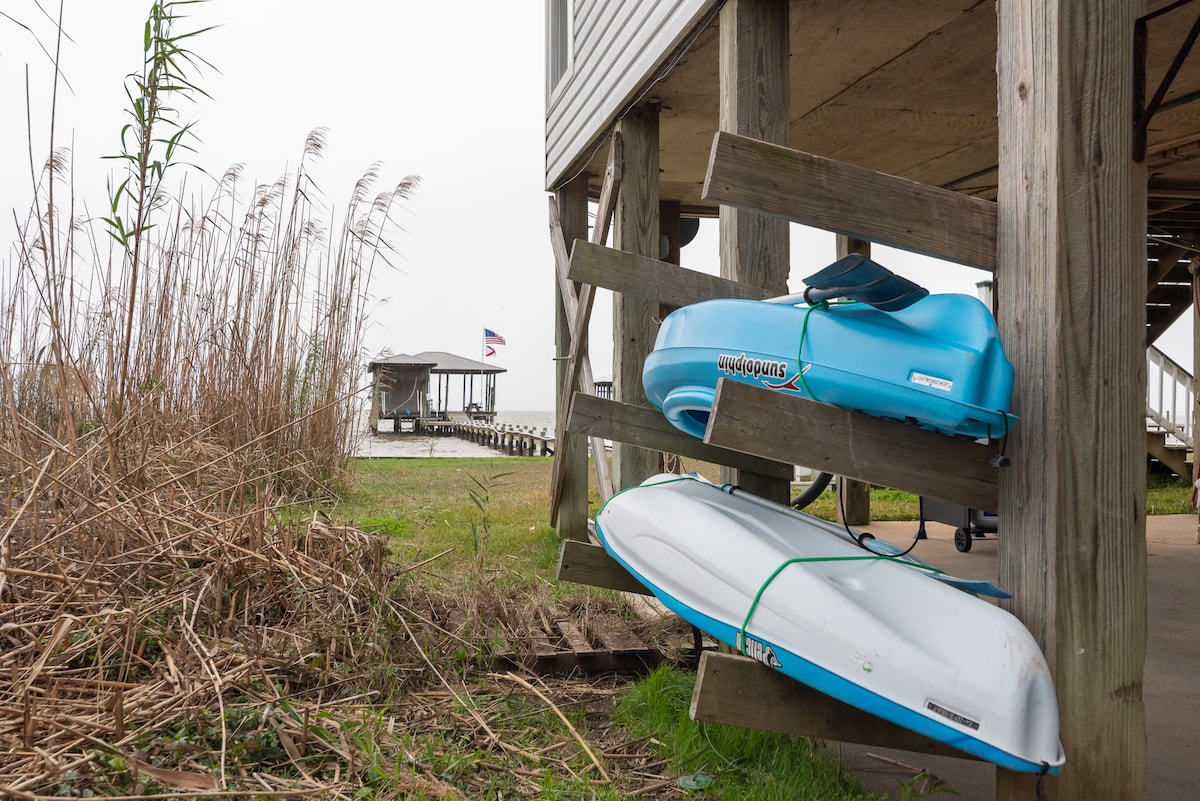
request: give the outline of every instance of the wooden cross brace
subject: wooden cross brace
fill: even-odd
[[[554,255],[560,296],[568,319],[571,344],[560,397],[568,401],[577,389],[591,396],[595,391],[594,380],[587,351],[588,328],[594,300],[595,286],[583,283],[577,293],[574,283],[569,278],[570,259],[555,200],[550,198],[551,245]],[[623,154],[620,133],[614,132],[611,139],[609,153],[591,241],[601,245],[606,241],[623,171]],[[552,478],[550,520],[556,524],[564,476],[565,455],[568,448],[567,423],[571,403],[560,403],[560,411],[556,426],[556,452]],[[611,497],[614,489],[603,440],[593,436],[590,441],[598,487],[602,503]]]

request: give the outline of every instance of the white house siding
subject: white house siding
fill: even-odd
[[[587,157],[598,136],[635,97],[635,93],[685,38],[705,14],[717,3],[713,0],[574,0],[574,58],[570,69],[551,94],[546,119],[546,186],[551,189],[571,176],[568,171],[580,156]]]

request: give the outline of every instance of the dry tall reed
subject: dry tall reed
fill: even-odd
[[[308,704],[336,704],[343,673],[329,671],[379,636],[389,570],[378,538],[314,521],[298,523],[288,506],[325,497],[342,479],[357,410],[366,302],[373,269],[388,252],[393,213],[416,186],[415,178],[373,197],[374,169],[359,180],[337,234],[329,236],[307,168],[325,146],[324,131],[310,133],[296,175],[255,189],[247,205],[238,203],[238,169],[226,173],[213,198],[196,211],[160,197],[139,251],[143,260],[128,340],[124,331],[131,269],[128,253],[107,253],[87,223],[52,205],[49,186],[65,189],[66,154],[56,154],[46,166],[46,184],[18,237],[15,260],[2,266],[0,353],[0,673],[11,680],[0,691],[0,794],[23,798],[69,787],[107,793],[153,788],[204,789],[239,787],[229,763],[267,740],[281,750],[272,764],[285,765],[280,779],[264,768],[259,789],[306,788],[336,794],[337,782],[303,764],[346,755],[333,726],[294,712]],[[162,744],[190,732],[186,751],[167,755]],[[121,353],[128,341],[128,380],[122,382]]]
[[[247,787],[247,760],[255,765],[254,788],[268,793],[335,796],[365,768],[335,721],[308,712],[347,702],[343,684],[366,654],[384,658],[389,566],[379,538],[293,514],[291,506],[329,497],[342,481],[358,411],[365,315],[374,271],[390,254],[397,210],[418,184],[414,177],[376,195],[374,167],[359,180],[339,222],[328,221],[309,169],[327,145],[323,129],[309,134],[295,174],[239,195],[240,169],[227,171],[208,200],[188,205],[183,188],[168,198],[159,179],[138,203],[129,239],[112,238],[75,202],[67,152],[51,148],[27,216],[17,216],[12,256],[0,265],[0,676],[0,797]],[[160,23],[172,4],[154,4]],[[327,776],[323,763],[343,765]]]

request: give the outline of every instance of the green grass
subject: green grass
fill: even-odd
[[[403,566],[438,556],[429,569],[453,581],[463,580],[470,566],[493,571],[500,584],[515,588],[530,582],[534,574],[545,576],[557,562],[559,540],[553,528],[547,523],[551,460],[538,457],[515,458],[357,460],[351,488],[331,510],[331,517],[343,523],[390,534],[393,551]]]
[[[351,489],[330,512],[337,522],[354,524],[389,534],[390,546],[402,567],[444,554],[408,577],[410,593],[432,585],[459,597],[471,614],[485,617],[493,611],[488,601],[496,592],[519,603],[551,603],[563,608],[586,609],[598,599],[610,606],[617,602],[608,591],[555,581],[559,539],[547,522],[551,460],[540,458],[372,460],[356,462]],[[695,724],[687,716],[694,675],[676,668],[666,668],[620,689],[615,698],[583,707],[568,707],[564,710],[586,738],[623,752],[628,742],[665,743],[647,747],[666,763],[655,770],[685,783],[713,780],[709,788],[687,791],[691,797],[719,799],[876,799],[859,788],[854,778],[841,773],[830,755],[804,740],[731,727]],[[535,781],[541,798],[621,798],[647,780],[620,778],[618,766],[614,785],[595,785],[586,759],[579,752],[568,757],[569,770],[538,769],[541,775],[521,780],[482,773],[470,766],[478,762],[503,763],[503,757],[480,753],[478,742],[461,732],[462,711],[442,710],[436,726],[410,733],[406,746],[439,780],[487,797],[528,796]],[[472,707],[486,716],[502,739],[532,753],[569,738],[562,723],[539,700],[486,683],[482,665],[466,654],[443,651],[440,670],[472,685]],[[472,629],[486,638],[490,623],[482,619]],[[671,787],[668,797],[677,797],[680,789]]]
[[[406,574],[396,593],[407,603],[432,587],[459,606],[442,611],[470,618],[460,633],[483,644],[500,625],[496,616],[535,607],[575,614],[598,606],[621,613],[620,603],[608,591],[555,580],[559,540],[547,520],[552,461],[544,458],[497,458],[475,459],[381,459],[356,462],[351,488],[332,510],[334,520],[384,532],[401,569],[438,557]],[[448,699],[426,707],[432,715],[407,726],[401,736],[406,760],[397,761],[387,736],[378,735],[383,746],[362,749],[379,761],[371,768],[376,781],[364,798],[438,798],[444,783],[473,798],[618,799],[647,787],[646,773],[623,773],[620,761],[602,759],[614,776],[613,784],[597,784],[594,769],[562,722],[543,701],[489,674],[486,661],[457,644],[426,643],[440,671],[460,690],[463,702]],[[658,792],[667,798],[834,801],[878,801],[818,743],[783,735],[691,721],[688,712],[695,675],[676,666],[663,666],[642,680],[610,684],[616,691],[579,702],[581,679],[543,679],[540,686],[552,695],[583,738],[599,752],[642,750],[666,783]],[[920,511],[916,495],[873,487],[871,500],[874,519],[914,520]],[[1191,487],[1181,482],[1152,478],[1148,505],[1151,513],[1185,508]],[[528,754],[549,749],[556,759],[535,764],[483,742],[473,714],[483,716],[501,740]],[[818,515],[833,518],[835,497],[828,491],[811,507]],[[914,781],[901,787],[904,799],[924,797]],[[717,474],[704,465],[686,465],[713,479]]]
[[[1189,512],[1191,485],[1184,480],[1173,476],[1163,476],[1152,473],[1147,476],[1147,490],[1146,513],[1150,515],[1184,514]],[[920,513],[919,497],[910,493],[882,487],[872,487],[870,494],[870,508],[872,521],[897,521],[918,520]],[[827,520],[834,520],[837,500],[834,493],[828,489],[804,511]]]
[[[1190,511],[1189,505],[1192,487],[1188,482],[1176,476],[1164,476],[1153,473],[1148,474],[1146,509],[1147,515],[1186,514]]]
[[[920,514],[919,496],[898,490],[881,487],[872,487],[870,491],[870,508],[872,521],[894,521],[917,520]],[[836,494],[831,490],[826,490],[804,511],[815,516],[831,521],[836,519]]]
[[[832,798],[844,801],[874,801],[880,797],[863,789],[855,779],[840,771],[831,756],[810,740],[716,724],[697,723],[688,717],[695,676],[676,668],[661,667],[646,678],[630,686],[616,708],[615,719],[635,736],[649,736],[662,743],[660,748],[679,773],[681,785],[708,785],[701,797],[745,801],[784,799],[803,801],[825,801]]]

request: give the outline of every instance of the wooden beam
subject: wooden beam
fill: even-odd
[[[659,205],[659,107],[649,104],[631,110],[616,123],[623,140],[626,168],[615,210],[613,246],[643,256],[658,257],[660,244]],[[658,303],[618,292],[613,298],[613,389],[615,399],[635,405],[643,405],[647,403],[641,377],[645,357],[652,351],[657,332]],[[617,489],[636,485],[661,470],[662,456],[658,453],[620,444],[613,449],[613,478]]]
[[[652,595],[650,591],[627,571],[600,546],[578,541],[568,540],[562,543],[557,573],[559,580],[644,595]]]
[[[718,381],[715,400],[704,441],[709,444],[850,477],[878,485],[941,498],[976,509],[993,510],[997,504],[997,469],[991,466],[991,451],[986,445],[847,410],[724,378]],[[769,421],[770,436],[763,436],[764,421]]]
[[[659,411],[576,393],[571,408],[569,426],[573,430],[658,451],[663,451],[713,464],[730,466],[755,472],[780,480],[790,480],[794,473],[794,466],[731,450],[707,445],[697,438],[688,435],[671,426]]]
[[[837,496],[836,517],[838,522],[851,526],[864,526],[870,523],[871,515],[870,484],[843,475],[837,482],[836,492]],[[871,245],[868,241],[839,234],[836,238],[836,256],[840,259],[852,254],[860,254],[869,258],[871,254]]]
[[[1186,200],[1200,200],[1200,181],[1184,179],[1169,179],[1159,176],[1151,178],[1148,183],[1148,196],[1152,198],[1174,198]]]
[[[1189,255],[1186,249],[1178,245],[1161,243],[1151,254],[1156,257],[1156,264],[1151,268],[1148,264],[1147,273],[1147,295],[1154,290],[1161,281],[1177,266],[1178,262]]]
[[[567,318],[574,321],[578,305],[578,298],[574,284],[567,277],[569,260],[555,198],[550,198],[550,235],[561,302],[565,305]],[[593,439],[590,444],[594,457],[592,461],[596,475],[598,488],[602,501],[612,496],[613,485],[603,440]],[[553,525],[556,521],[563,490],[565,455],[556,451],[551,483],[550,521]],[[584,392],[594,392],[594,384],[590,362],[585,353],[580,355],[578,385]],[[569,440],[563,437],[556,443],[561,451],[566,445],[569,449]],[[556,436],[568,430],[560,421]],[[572,337],[576,336],[577,332],[572,331]]]
[[[1192,342],[1193,360],[1193,376],[1191,384],[1193,395],[1193,421],[1200,421],[1200,369],[1196,369],[1200,364],[1200,326],[1193,322]],[[1192,286],[1194,297],[1200,296],[1200,256],[1192,256]],[[1200,467],[1194,458],[1192,472],[1193,481],[1200,478]],[[1200,507],[1198,507],[1197,514],[1196,543],[1200,546]],[[1193,423],[1193,442],[1196,442],[1197,433]],[[1200,315],[1200,309],[1196,309],[1195,313]]]
[[[558,292],[568,327],[570,345],[565,364],[558,372],[559,390],[556,399],[558,415],[556,426],[557,446],[551,482],[550,522],[556,525],[565,482],[564,471],[570,470],[578,457],[572,457],[572,447],[578,448],[582,441],[572,437],[566,425],[569,399],[577,388],[589,393],[595,391],[588,352],[588,330],[595,288],[587,284],[577,286],[565,276],[570,264],[556,203],[551,201],[551,242],[555,260]],[[614,212],[617,194],[623,173],[623,147],[619,132],[613,132],[593,233],[597,245],[607,240],[610,218]],[[606,451],[601,440],[592,440],[591,447],[598,489],[602,502],[610,497],[614,490]],[[572,514],[582,502],[586,514],[587,490],[585,482],[581,488],[573,486]],[[571,535],[579,535],[577,525],[571,525]],[[586,223],[578,232],[586,229]]]
[[[777,732],[795,736],[905,750],[926,754],[971,759],[975,757],[841,702],[747,657],[731,654],[706,651],[701,658],[690,711],[692,719],[702,722],[712,722]]]
[[[610,219],[613,215],[617,196],[624,171],[622,138],[618,132],[614,132],[610,139],[610,147],[601,192],[597,206],[595,223],[592,234],[593,240],[597,245],[603,245],[608,235]],[[595,286],[585,283],[579,287],[578,303],[571,327],[573,334],[571,351],[569,355],[565,388],[567,397],[578,385],[578,375],[579,365],[588,348],[588,331],[591,313],[594,303]]]
[[[655,259],[576,240],[572,249],[569,277],[573,280],[654,301],[679,307],[714,298],[731,298],[762,299],[773,295],[768,290],[677,266]]]
[[[585,283],[578,288],[578,297],[570,324],[571,346],[563,379],[561,397],[568,398],[579,387],[580,368],[587,355],[589,327],[595,289],[591,284]],[[623,175],[623,146],[619,132],[614,132],[610,141],[610,148],[600,197],[597,209],[593,237],[596,244],[601,245],[606,241],[609,228],[609,219],[613,214],[617,195]],[[565,409],[560,409],[559,425],[565,421]]]
[[[739,208],[755,209],[787,220],[987,270],[996,270],[996,203],[742,136],[720,131],[714,138],[704,189],[704,199]]]
[[[552,485],[558,487],[559,503],[550,516],[561,539],[586,540],[588,535],[588,448],[586,438],[558,427],[555,433],[557,439]],[[565,421],[577,378],[573,382],[568,373],[573,351],[579,349],[573,334],[572,319],[564,293],[565,282],[560,283],[556,277],[555,285],[556,305],[556,375],[558,391],[556,395],[556,422]],[[558,191],[556,197],[564,240],[586,235],[588,206],[588,174],[581,174]],[[563,387],[570,387],[572,392],[564,392]]]
[[[790,132],[790,0],[726,0],[719,13],[719,129],[763,141],[787,145]],[[750,209],[724,205],[719,209],[720,271],[721,277],[761,288],[772,295],[786,295],[790,266],[790,240],[787,222]],[[721,481],[738,484],[750,492],[786,504],[790,499],[790,484],[726,467],[721,470]]]
[[[999,538],[999,581],[1016,596],[1002,604],[1021,619],[1042,646],[1054,677],[1066,763],[1057,778],[1038,789],[1032,777],[998,770],[997,799],[1011,801],[1048,797],[1059,801],[1144,800],[1147,775],[1143,672],[1146,654],[1145,405],[1144,299],[1139,291],[1146,284],[1146,168],[1134,164],[1130,109],[1134,23],[1145,7],[1143,0],[1001,0],[997,4],[998,38],[999,206],[1003,211],[998,232],[1000,333],[1015,370],[1013,409],[1022,419],[1008,442],[1012,467],[1001,474],[999,515],[1006,534]]]
[[[785,0],[727,0],[720,10],[719,63],[719,129],[757,140],[786,145],[790,134],[789,107],[790,48],[789,25],[790,4]],[[721,269],[723,277],[762,287],[777,295],[786,294],[789,271],[789,234],[786,222],[764,215],[757,209],[728,206],[719,209]]]

